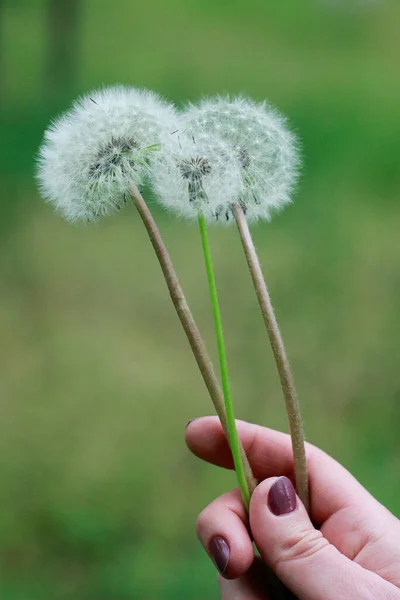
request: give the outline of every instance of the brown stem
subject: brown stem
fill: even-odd
[[[146,203],[136,185],[132,184],[130,189],[133,202],[145,226],[158,259],[173,303],[186,335],[208,391],[228,441],[229,440],[228,427],[223,394],[211,360],[209,356],[204,342],[186,300],[166,247],[152,215]],[[244,465],[247,483],[252,494],[257,484],[242,446],[240,446],[242,460]]]
[[[283,392],[292,441],[296,487],[298,495],[308,511],[309,505],[308,481],[304,434],[300,409],[289,362],[264,278],[245,215],[241,206],[236,202],[233,206],[233,210],[246,258],[270,341],[277,366]]]

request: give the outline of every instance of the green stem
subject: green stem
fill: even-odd
[[[236,427],[229,382],[228,368],[219,303],[209,242],[206,221],[203,214],[199,212],[198,219],[204,256],[207,275],[212,306],[219,358],[221,375],[221,380],[225,404],[229,437],[229,442],[233,458],[235,469],[243,500],[246,510],[249,508],[250,494],[246,479],[245,472],[241,456],[239,439]]]

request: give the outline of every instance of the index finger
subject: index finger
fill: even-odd
[[[376,502],[363,486],[339,463],[317,447],[307,443],[306,448],[307,461],[309,476],[311,516],[316,522],[321,524],[340,509],[354,504],[369,505]],[[237,421],[238,433],[256,478],[260,480],[268,477],[285,475],[293,480],[293,460],[291,440],[289,435],[270,429],[242,421]],[[201,417],[190,422],[186,430],[186,442],[190,450],[201,459],[224,468],[233,469],[233,459],[224,433],[217,417]]]

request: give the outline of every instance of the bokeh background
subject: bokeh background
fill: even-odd
[[[254,227],[254,234],[296,377],[308,438],[338,458],[387,506],[400,516],[400,316],[399,174],[400,128],[399,108],[400,4],[396,1],[321,0],[269,2],[265,0],[112,0],[1,0],[0,5],[0,194],[0,593],[2,600],[149,600],[218,598],[214,568],[195,538],[195,516],[213,497],[235,485],[234,475],[201,463],[187,452],[182,435],[187,419],[212,412],[211,404],[173,310],[149,243],[133,207],[95,226],[70,226],[41,201],[34,183],[34,157],[47,124],[80,94],[98,86],[119,83],[149,87],[180,104],[211,93],[245,93],[257,99],[267,98],[285,112],[302,140],[304,165],[302,181],[293,205],[270,223]],[[224,320],[236,412],[242,418],[286,430],[286,420],[277,375],[235,229],[212,229],[211,237]],[[196,227],[154,210],[196,317],[215,357],[209,300]]]

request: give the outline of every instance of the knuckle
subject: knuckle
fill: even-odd
[[[208,521],[209,508],[207,506],[206,508],[202,510],[200,514],[198,516],[196,522],[196,533],[199,539],[201,540],[204,532],[206,528],[206,525]]]
[[[290,533],[280,547],[280,552],[275,561],[275,566],[286,563],[304,561],[302,560],[310,559],[320,552],[325,550],[330,547],[329,542],[325,539],[320,531],[313,529],[301,531],[297,529]]]
[[[260,445],[261,429],[257,428],[254,428],[253,432],[252,430],[252,435],[247,447],[246,454],[250,455],[251,456],[257,454],[257,451]]]

